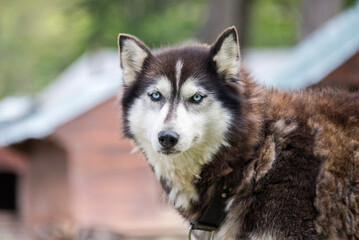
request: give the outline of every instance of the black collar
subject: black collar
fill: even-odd
[[[197,221],[190,222],[190,226],[191,230],[199,230],[208,231],[212,232],[217,230],[224,219],[226,215],[226,204],[229,197],[233,196],[233,192],[232,188],[227,186],[228,185],[223,185],[221,189],[223,191],[219,191],[214,195],[209,204],[203,211]]]

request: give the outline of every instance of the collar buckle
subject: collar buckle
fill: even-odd
[[[191,240],[192,233],[194,230],[205,231],[212,233],[211,234],[210,240],[214,240],[215,233],[219,228],[226,215],[226,204],[229,198],[233,196],[233,189],[226,185],[222,185],[221,190],[214,195],[211,200],[209,204],[203,211],[197,221],[190,222],[190,226],[189,230],[188,239]]]
[[[209,240],[214,240],[215,232],[215,230],[207,230],[202,228],[198,228],[193,224],[191,223],[190,227],[189,228],[188,236],[188,240],[192,240],[192,232],[195,230],[207,231],[211,233]]]

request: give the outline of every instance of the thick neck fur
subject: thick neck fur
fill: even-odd
[[[183,216],[190,221],[196,220],[206,206],[214,195],[225,182],[228,186],[240,181],[243,167],[249,163],[259,142],[263,116],[262,115],[264,89],[253,81],[244,70],[242,70],[240,83],[236,86],[238,88],[241,105],[241,109],[238,115],[234,117],[230,131],[231,133],[223,144],[216,146],[208,140],[203,146],[199,146],[195,149],[192,149],[178,156],[172,157],[150,151],[143,149],[150,164],[153,168],[165,191],[168,197],[169,202],[174,205]],[[246,114],[239,114],[244,111]],[[232,172],[234,168],[237,172]]]

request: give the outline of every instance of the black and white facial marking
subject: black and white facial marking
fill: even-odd
[[[176,208],[187,209],[191,201],[198,201],[198,196],[192,181],[200,176],[202,166],[209,162],[221,146],[228,146],[227,133],[232,123],[233,116],[232,112],[239,104],[234,96],[237,92],[230,83],[238,79],[239,71],[239,53],[236,30],[232,28],[224,32],[213,46],[190,46],[168,49],[153,55],[145,45],[136,38],[128,35],[119,35],[119,47],[121,66],[124,73],[124,83],[125,87],[122,101],[124,117],[124,124],[125,134],[134,139],[146,156],[149,163],[153,168],[158,178],[169,187],[168,199]]]

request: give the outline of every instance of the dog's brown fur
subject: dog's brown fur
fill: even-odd
[[[237,179],[230,181],[229,185],[239,185],[229,211],[230,224],[229,228],[235,228],[241,226],[236,235],[226,237],[233,239],[247,239],[260,227],[262,232],[264,226],[273,238],[294,239],[359,239],[359,102],[359,95],[333,90],[312,91],[292,93],[269,90],[256,86],[250,78],[244,73],[242,79],[244,83],[244,93],[247,109],[244,117],[250,127],[246,142],[240,142],[247,145],[238,148],[238,152],[230,152],[225,156],[217,156],[218,161],[210,164],[217,166],[222,159],[228,159],[237,173]],[[214,166],[208,166],[202,173],[207,176]],[[236,156],[243,156],[244,160],[238,160]],[[204,175],[202,179],[209,179]],[[303,220],[298,223],[298,218]]]
[[[252,233],[265,226],[273,238],[288,239],[359,239],[359,95],[335,90],[310,91],[295,93],[282,92],[275,90],[268,90],[258,86],[242,70],[243,92],[246,113],[243,117],[247,126],[246,141],[238,141],[238,148],[221,152],[212,163],[204,168],[201,177],[203,181],[197,183],[199,189],[203,191],[203,201],[213,194],[207,191],[209,184],[218,185],[218,176],[226,175],[229,170],[233,172],[220,180],[231,186],[236,186],[235,196],[228,211],[227,222],[230,222],[228,228],[241,230],[224,237],[230,239],[250,239]],[[201,205],[194,205],[191,212],[195,212]],[[303,220],[298,223],[298,218]]]
[[[359,95],[336,90],[308,91],[293,93],[267,89],[255,83],[242,68],[239,77],[241,84],[229,83],[230,87],[238,96],[240,108],[236,126],[231,131],[230,142],[233,147],[220,149],[209,164],[203,166],[200,178],[192,180],[200,198],[198,202],[192,202],[190,209],[177,209],[185,218],[191,221],[196,220],[215,194],[221,191],[221,186],[225,184],[234,188],[234,196],[228,201],[227,214],[217,235],[217,239],[359,239]],[[172,187],[163,179],[162,185],[168,193]]]

